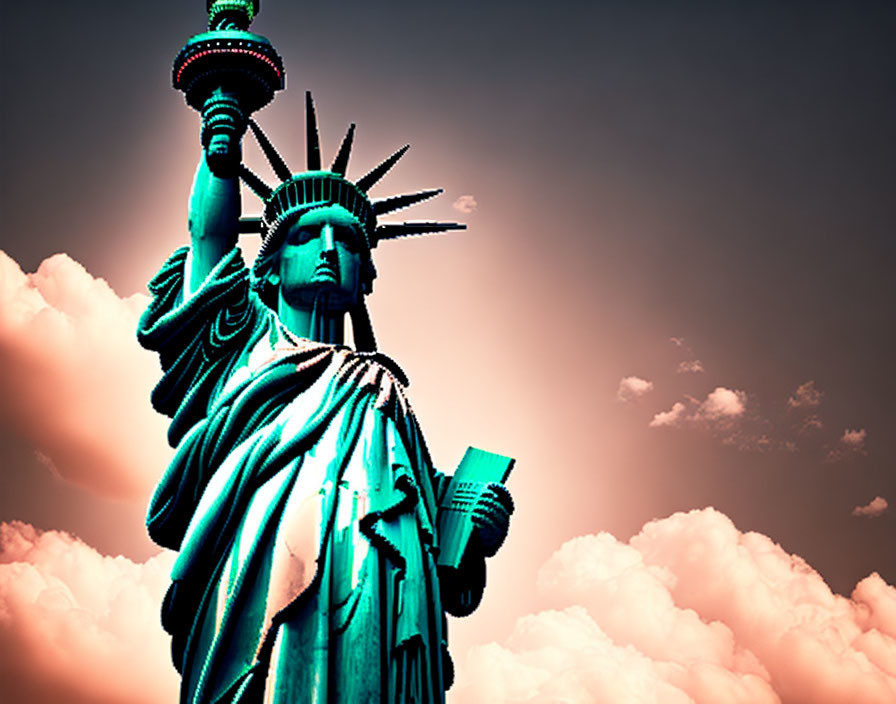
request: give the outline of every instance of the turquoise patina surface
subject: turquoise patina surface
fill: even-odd
[[[181,704],[438,704],[454,678],[447,647],[445,614],[468,615],[478,606],[484,586],[486,561],[504,541],[513,504],[503,484],[513,460],[470,448],[454,480],[434,470],[416,419],[405,396],[405,375],[377,346],[365,301],[377,276],[371,252],[383,240],[463,228],[454,222],[378,223],[379,217],[435,196],[437,189],[372,200],[367,193],[407,151],[403,147],[355,181],[346,176],[355,127],[351,125],[330,168],[323,167],[313,101],[306,93],[306,171],[293,174],[251,115],[283,87],[282,63],[267,40],[246,31],[259,6],[248,0],[209,0],[210,31],[192,38],[174,61],[173,83],[202,115],[201,155],[189,204],[190,246],[176,251],[149,284],[153,299],[140,321],[137,339],[160,356],[163,375],[151,398],[156,410],[171,417],[168,440],[177,452],[153,495],[147,520],[149,533],[158,544],[179,552],[162,610],[162,624],[172,637],[172,658],[182,677]],[[271,187],[242,164],[242,136],[250,127],[280,183]],[[237,246],[239,233],[260,233],[262,246],[250,272]],[[241,218],[240,179],[263,200],[262,217]],[[344,344],[349,320],[355,349]]]
[[[159,544],[180,551],[164,606],[163,623],[173,637],[172,652],[184,680],[184,701],[439,702],[452,677],[444,633],[443,599],[435,564],[437,506],[447,478],[434,471],[416,420],[387,358],[292,336],[250,288],[248,273],[236,249],[224,257],[187,302],[182,301],[186,248],[173,255],[150,284],[155,299],[140,321],[140,343],[160,354],[165,373],[152,398],[156,409],[173,417],[168,438],[178,449],[152,500],[148,520],[150,534]],[[483,570],[471,568],[468,584],[453,583],[451,601],[479,602],[469,591],[481,590]]]

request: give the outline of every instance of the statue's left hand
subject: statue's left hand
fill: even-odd
[[[510,493],[502,484],[494,482],[483,485],[472,510],[472,519],[481,549],[486,557],[491,557],[496,553],[503,543],[508,532],[510,516],[514,510],[514,506]]]

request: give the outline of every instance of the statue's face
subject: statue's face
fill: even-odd
[[[361,295],[360,277],[362,252],[366,246],[359,221],[341,206],[333,205],[307,212],[289,228],[281,248],[279,272],[281,296],[287,304],[295,307],[310,308],[321,295],[325,296],[323,301],[329,310],[347,310],[357,304]]]

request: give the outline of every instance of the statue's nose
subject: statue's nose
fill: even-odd
[[[324,224],[321,230],[322,251],[325,252],[335,251],[335,246],[334,235],[332,225],[328,224]]]
[[[332,225],[326,224],[321,228],[321,258],[331,263],[337,260],[337,255],[333,230]]]

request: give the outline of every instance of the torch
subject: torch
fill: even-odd
[[[172,78],[174,87],[184,93],[187,104],[202,115],[202,143],[209,168],[217,177],[228,178],[236,176],[241,162],[240,141],[252,113],[268,104],[276,91],[285,88],[285,75],[281,58],[266,38],[247,31],[259,9],[261,0],[207,0],[209,31],[193,36],[180,51],[173,64]]]

